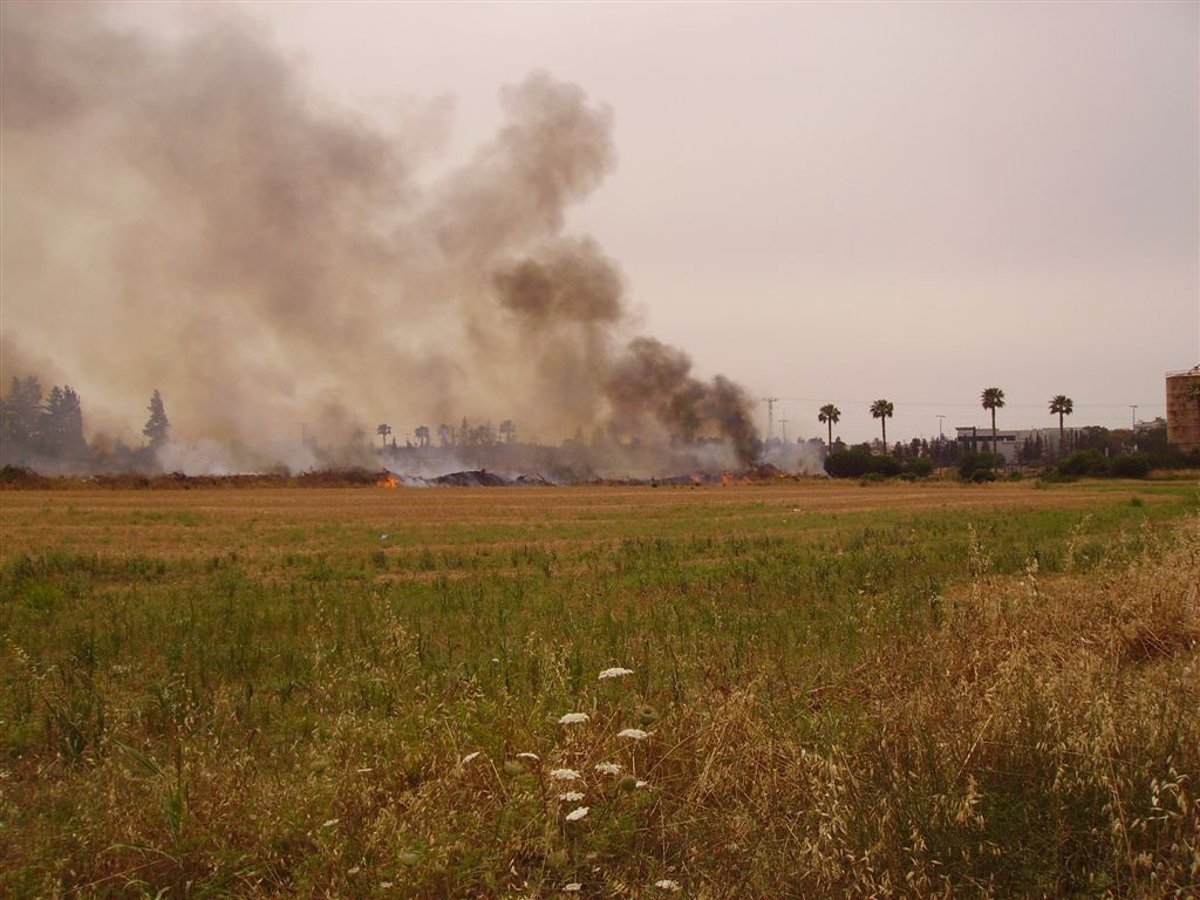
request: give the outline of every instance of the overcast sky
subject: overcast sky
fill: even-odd
[[[878,397],[896,404],[888,437],[937,434],[941,413],[946,427],[985,424],[980,390],[999,385],[1009,398],[1000,427],[1051,427],[1046,401],[1063,392],[1076,402],[1071,424],[1129,425],[1133,403],[1140,419],[1164,414],[1163,374],[1200,363],[1200,53],[1200,3],[458,3],[276,3],[244,3],[219,11],[259,20],[270,43],[302,64],[313,92],[381,120],[429,102],[446,111],[427,172],[465,160],[500,124],[499,90],[539,68],[581,87],[591,102],[612,107],[617,168],[568,214],[568,232],[591,235],[622,270],[643,331],[690,351],[701,374],[725,373],[757,396],[777,396],[776,433],[785,417],[789,437],[823,435],[816,408],[829,401],[841,407],[840,435],[862,441],[878,433],[866,407]],[[212,7],[137,4],[120,8],[122,18],[167,32]]]

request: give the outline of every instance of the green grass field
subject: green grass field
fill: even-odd
[[[722,488],[45,490],[0,493],[0,896],[550,897],[577,884],[580,897],[1047,896],[1189,896],[1200,879],[1200,487],[1194,482],[872,486],[785,482]],[[599,679],[612,666],[633,674]]]

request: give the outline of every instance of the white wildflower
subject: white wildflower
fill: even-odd
[[[649,787],[649,782],[644,780],[637,780],[635,783],[635,789],[644,789]]]
[[[578,802],[584,798],[584,793],[577,791],[570,791],[559,794],[559,800],[565,802]]]
[[[585,723],[589,721],[589,717],[587,713],[579,712],[564,714],[559,720],[559,724],[565,725]]]
[[[540,762],[540,758],[536,753],[528,752],[523,752],[516,754],[517,759],[522,759],[534,762]]]
[[[355,875],[362,871],[360,866],[355,866],[348,869],[347,872],[348,875]]]
[[[598,680],[604,680],[618,678],[633,674],[633,670],[621,667],[612,667],[604,670],[599,673]]]
[[[594,769],[599,773],[609,775],[619,775],[622,769],[620,764],[612,762],[602,762],[595,764]]]
[[[681,887],[679,883],[670,879],[662,879],[655,882],[655,887],[667,892],[675,893],[680,891]]]
[[[640,741],[649,737],[649,732],[638,728],[627,728],[620,731],[617,736],[620,737]]]
[[[579,772],[575,770],[566,768],[553,769],[549,774],[550,778],[557,780],[567,781],[576,780],[581,777]]]
[[[567,893],[573,893],[582,891],[582,884],[576,882],[567,884],[562,888],[562,892]]]
[[[383,540],[387,540],[389,536],[389,534],[388,533],[384,533],[380,535],[380,539]]]
[[[589,811],[589,807],[582,807],[582,806],[574,809],[566,815],[565,819],[569,822],[578,821],[586,817]]]
[[[379,887],[383,889],[388,889],[393,887],[394,883],[390,881],[384,881],[379,883]]]
[[[328,828],[333,826],[337,824],[341,820],[338,818],[332,818],[322,823],[322,828]]]
[[[480,756],[481,751],[475,751],[462,757],[461,763],[465,765]]]

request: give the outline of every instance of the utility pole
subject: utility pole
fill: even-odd
[[[762,399],[768,406],[768,431],[767,440],[769,441],[773,436],[773,408],[775,403],[779,401],[779,397],[763,397]]]
[[[787,436],[786,427],[788,420],[785,415],[781,420],[782,436],[782,440],[785,445],[787,444]]]
[[[935,415],[939,420],[939,437],[944,439],[943,421],[946,415],[940,414]]]
[[[1131,411],[1131,439],[1134,451],[1136,452],[1138,448],[1137,444],[1136,427],[1136,410],[1139,405],[1134,404],[1130,405]]]

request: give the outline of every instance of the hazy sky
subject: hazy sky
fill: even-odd
[[[832,401],[843,411],[838,433],[852,441],[878,434],[866,406],[880,396],[896,404],[888,437],[937,434],[940,413],[946,428],[987,422],[977,400],[983,387],[1001,386],[1009,399],[1000,427],[1051,427],[1047,399],[1064,392],[1076,402],[1071,424],[1128,425],[1133,403],[1140,419],[1164,414],[1163,373],[1200,363],[1200,3],[487,3],[278,3],[126,5],[121,18],[162,34],[198,16],[239,15],[261,22],[266,41],[299,62],[312,93],[381,122],[424,109],[427,176],[464,161],[501,125],[500,89],[542,69],[612,109],[617,168],[567,215],[567,233],[591,235],[621,270],[642,331],[690,351],[701,376],[725,373],[757,396],[777,396],[776,433],[786,416],[788,437],[820,435],[816,407]]]

